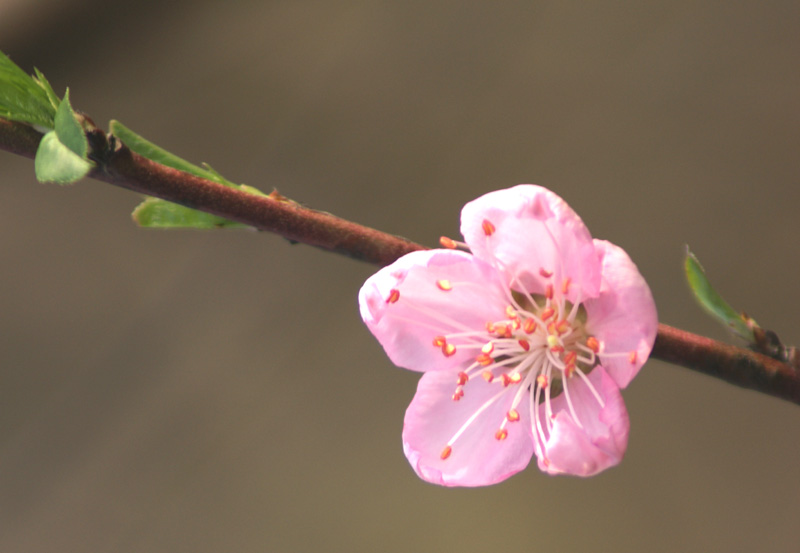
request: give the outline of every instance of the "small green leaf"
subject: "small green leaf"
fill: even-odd
[[[28,75],[8,58],[4,53],[0,52],[0,117],[53,129],[57,102],[57,98],[44,77],[37,71],[38,80]]]
[[[157,198],[147,197],[132,213],[133,220],[140,226],[150,228],[191,228],[204,229],[227,228],[247,228],[247,226],[221,217],[189,208]]]
[[[92,164],[75,153],[60,141],[55,131],[50,131],[41,139],[35,158],[35,172],[37,179],[41,182],[55,182],[59,184],[68,184],[81,179],[91,170]]]
[[[116,120],[111,120],[110,125],[110,131],[135,153],[161,164],[193,175],[202,178],[228,186],[235,187],[234,183],[225,179],[214,170],[202,168],[179,157],[158,146],[132,131]]]
[[[40,142],[35,158],[35,171],[37,178],[40,182],[55,182],[61,184],[66,184],[74,182],[84,177],[94,165],[87,157],[88,147],[88,142],[83,130],[76,118],[69,101],[68,89],[57,110],[54,121],[55,130],[47,133]]]
[[[225,228],[249,228],[246,225],[217,216],[189,208],[157,198],[149,197],[133,211],[132,217],[139,226],[153,228],[195,228],[202,229]],[[226,179],[209,165],[204,163],[202,167],[191,163],[163,149],[132,131],[116,120],[112,120],[110,124],[111,133],[135,153],[161,164],[223,185],[257,195],[268,196],[258,189],[245,185],[237,185]]]
[[[711,315],[725,326],[750,343],[755,343],[753,327],[757,327],[755,321],[734,309],[714,290],[697,258],[687,247],[685,262],[685,272],[690,288],[700,305]]]
[[[67,89],[64,97],[58,107],[55,117],[55,131],[60,142],[70,149],[70,150],[83,159],[87,159],[88,145],[88,141],[82,128],[76,118],[69,101],[69,89]]]

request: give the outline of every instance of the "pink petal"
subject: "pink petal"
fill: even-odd
[[[488,193],[464,206],[461,217],[461,232],[474,255],[490,264],[498,262],[508,275],[509,283],[514,288],[524,287],[529,292],[542,293],[550,282],[560,287],[566,277],[572,283],[566,296],[572,302],[596,296],[600,288],[600,268],[590,233],[578,215],[558,196],[545,188],[534,185],[519,185],[508,189]],[[552,273],[551,280],[541,275],[541,271]],[[492,226],[495,231],[487,235]]]
[[[413,468],[420,477],[429,482],[447,486],[481,486],[497,483],[522,470],[527,466],[533,453],[533,444],[527,410],[520,409],[520,420],[506,424],[507,438],[498,441],[495,436],[509,409],[517,387],[504,388],[500,385],[491,385],[479,377],[471,379],[464,387],[464,395],[458,402],[450,399],[457,383],[455,374],[446,372],[428,372],[421,377],[416,394],[405,415],[403,434],[404,451]],[[449,457],[442,459],[442,453],[447,443],[470,417],[498,393],[502,394],[474,420],[453,444]]]
[[[393,364],[416,371],[444,370],[471,363],[475,359],[478,349],[457,348],[455,355],[445,356],[441,348],[433,345],[434,338],[454,332],[480,331],[485,328],[486,322],[505,318],[505,308],[508,304],[499,274],[493,269],[467,253],[449,250],[428,250],[410,253],[370,277],[360,290],[359,301],[362,318],[383,347]],[[444,292],[436,283],[446,279],[452,288]],[[398,298],[393,302],[389,299],[394,289]]]
[[[604,401],[604,408],[599,404],[589,387],[579,376],[573,376],[568,382],[570,397],[581,426],[576,423],[567,404],[565,394],[561,394],[552,402],[554,415],[552,430],[542,449],[537,447],[538,465],[542,471],[552,474],[569,474],[579,476],[591,476],[619,463],[626,449],[629,431],[629,418],[618,386],[599,365],[587,377]],[[540,411],[544,417],[544,405],[540,405]]]
[[[602,265],[602,284],[599,296],[584,303],[587,314],[586,331],[596,337],[601,345],[600,361],[620,388],[625,388],[647,359],[654,343],[658,326],[656,307],[649,287],[633,262],[623,249],[606,241],[594,240]]]

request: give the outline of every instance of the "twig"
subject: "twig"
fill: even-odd
[[[98,165],[90,174],[92,178],[151,196],[157,197],[275,233],[289,240],[304,243],[381,266],[387,265],[403,255],[424,247],[410,241],[277,198],[259,196],[211,182],[153,162],[136,154],[122,144],[104,151],[105,137],[98,131],[89,139],[95,148]],[[651,357],[675,364],[719,378],[733,384],[800,404],[800,372],[786,364],[766,356],[665,325],[661,323]],[[34,157],[41,135],[29,126],[0,119],[0,148],[30,158]]]

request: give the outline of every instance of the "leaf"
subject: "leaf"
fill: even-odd
[[[153,228],[197,228],[201,229],[224,228],[249,228],[243,224],[156,198],[149,197],[133,211],[132,217],[139,226]],[[206,163],[203,167],[193,164],[163,149],[132,131],[116,120],[112,120],[110,124],[111,133],[137,154],[163,165],[233,188],[257,195],[267,196],[258,189],[245,185],[237,185],[226,179]]]
[[[754,320],[732,308],[713,288],[697,258],[687,247],[684,266],[687,279],[690,288],[699,303],[710,315],[749,343],[755,343],[753,328],[759,328]]]
[[[82,178],[92,169],[92,163],[78,155],[60,141],[55,131],[50,131],[41,139],[35,158],[35,172],[37,179],[41,182],[54,182],[60,184],[69,184]]]
[[[41,73],[37,71],[38,80],[28,75],[8,58],[4,53],[0,52],[0,117],[53,129],[58,99],[47,81]]]
[[[35,171],[37,178],[40,182],[55,182],[61,184],[66,184],[74,182],[84,177],[94,165],[88,158],[88,141],[82,128],[76,118],[69,101],[69,89],[57,108],[54,123],[55,129],[45,134],[39,145],[35,158]]]
[[[192,228],[203,229],[226,228],[248,228],[246,225],[204,212],[196,210],[157,198],[149,197],[136,207],[132,214],[132,218],[139,226],[151,228]]]

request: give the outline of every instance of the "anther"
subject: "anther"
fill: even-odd
[[[530,350],[530,344],[528,340],[524,339],[520,339],[519,338],[518,343],[522,349],[526,352]]]
[[[458,373],[458,377],[457,382],[459,386],[466,384],[469,379],[469,377],[464,371]]]
[[[389,294],[388,299],[387,297],[386,302],[387,304],[392,303],[396,303],[398,300],[400,296],[399,290],[397,289],[392,289]]]
[[[550,271],[548,271],[543,268],[540,268],[539,274],[543,277],[545,278],[549,278],[554,274]]]
[[[464,395],[463,389],[459,386],[456,390],[454,394],[452,396],[452,400],[455,401],[459,401]]]
[[[490,383],[494,380],[494,376],[492,372],[490,370],[486,370],[482,372],[482,376],[486,382]]]
[[[451,249],[456,249],[457,245],[455,241],[447,237],[443,236],[441,237],[440,238],[440,243],[444,248]]]
[[[635,351],[631,351],[629,355],[629,360],[630,364],[636,364],[637,358],[637,351],[633,350]]]
[[[506,439],[508,435],[508,431],[505,429],[500,429],[495,433],[495,438],[500,441],[504,440]]]
[[[556,325],[556,329],[559,335],[563,335],[564,334],[568,331],[570,327],[570,323],[566,319],[561,321]]]
[[[541,313],[540,316],[542,320],[546,320],[553,316],[555,313],[555,309],[551,307],[547,307],[549,308],[545,308]]]
[[[519,412],[515,409],[512,409],[507,412],[506,419],[510,422],[515,422],[520,420],[520,416]]]
[[[548,284],[545,291],[545,296],[547,299],[552,300],[554,296],[554,291],[553,286],[552,284]]]
[[[514,319],[517,317],[517,313],[512,306],[511,307],[510,305],[506,307],[505,312],[508,318],[510,319]]]
[[[484,219],[482,223],[482,227],[483,231],[486,236],[490,236],[496,231],[496,227],[488,220]]]
[[[494,343],[490,341],[483,345],[481,349],[482,353],[489,354],[491,354],[494,350]]]
[[[440,290],[445,291],[449,291],[452,289],[452,285],[449,280],[445,279],[442,279],[437,281],[437,286]]]
[[[571,283],[571,278],[567,277],[563,282],[562,285],[562,292],[563,294],[567,294]]]
[[[567,364],[574,364],[577,358],[577,352],[573,351],[569,351],[564,357],[564,363]]]
[[[537,376],[536,381],[540,388],[546,388],[548,385],[548,380],[546,376],[547,375],[541,374]]]
[[[476,358],[476,360],[480,365],[484,366],[488,366],[493,364],[494,363],[494,359],[489,355],[484,353],[480,353]]]
[[[443,354],[447,357],[449,357],[455,354],[456,352],[456,348],[453,344],[447,343],[442,346],[442,350]]]
[[[432,344],[436,347],[440,347],[444,346],[447,342],[446,343],[446,338],[443,336],[437,336],[433,338]]]
[[[448,445],[442,451],[439,457],[443,460],[447,459],[451,454],[452,452],[452,447]]]
[[[523,328],[524,332],[527,334],[531,334],[535,331],[537,326],[535,321],[531,318],[527,318],[524,323]]]
[[[599,353],[600,345],[598,341],[595,337],[591,336],[586,341],[586,346],[595,353]]]

